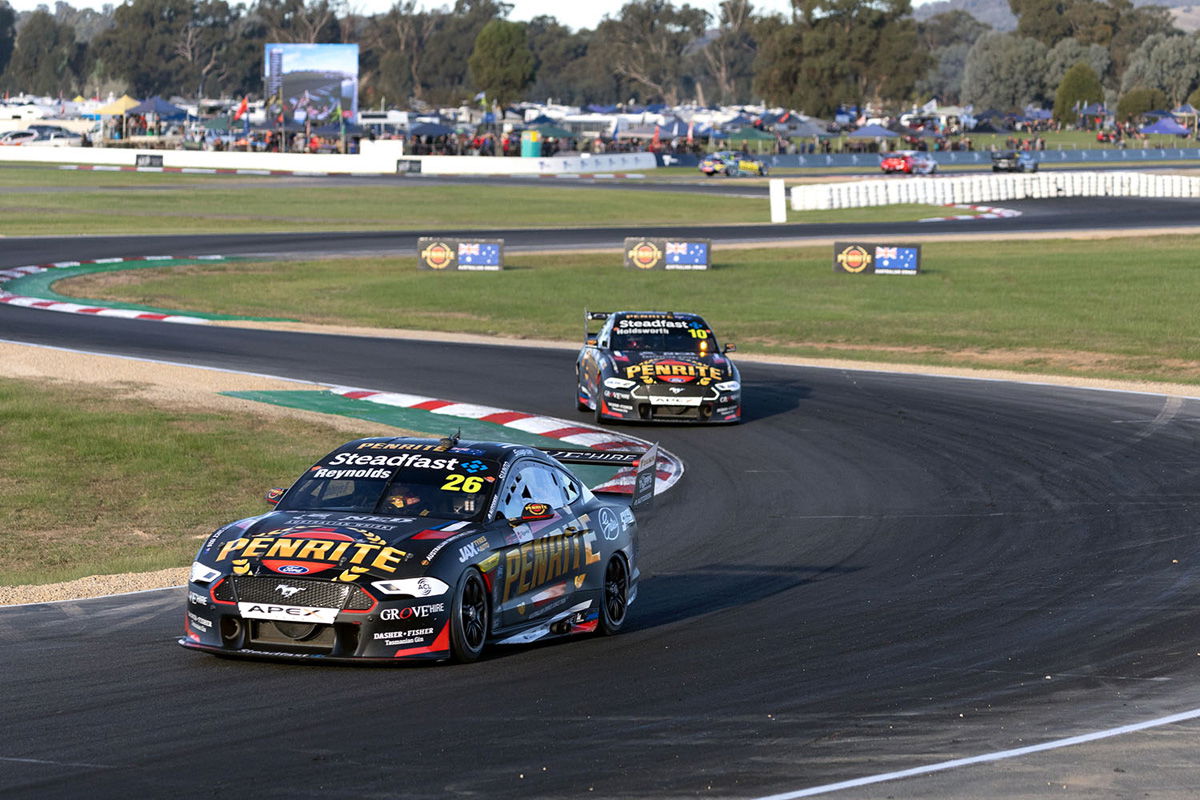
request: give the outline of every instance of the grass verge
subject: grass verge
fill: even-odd
[[[735,197],[682,192],[624,189],[618,183],[580,189],[529,182],[529,186],[407,184],[403,181],[364,180],[351,184],[299,179],[62,171],[44,168],[0,168],[0,236],[36,235],[279,232],[406,230],[422,231],[483,230],[500,228],[735,224],[768,222],[769,210],[766,197]],[[908,221],[946,213],[940,207],[911,205],[843,211],[792,213],[792,222]]]
[[[924,245],[924,275],[914,277],[834,274],[831,248],[718,250],[716,267],[707,273],[633,272],[622,269],[617,253],[511,257],[512,269],[490,274],[417,272],[414,259],[363,259],[212,264],[171,270],[152,269],[87,276],[55,284],[58,292],[93,299],[107,298],[162,307],[254,316],[285,316],[313,323],[472,332],[499,336],[579,340],[582,309],[659,308],[690,310],[704,314],[723,337],[751,353],[833,357],[899,363],[985,367],[1081,376],[1200,383],[1200,324],[1190,300],[1200,292],[1200,273],[1193,268],[1199,237],[1165,236],[1121,239],[933,243]]]
[[[0,378],[0,416],[4,421],[4,436],[0,438],[0,458],[6,466],[0,481],[0,505],[4,534],[0,539],[0,586],[64,581],[89,575],[143,571],[187,565],[204,538],[220,524],[268,510],[261,496],[270,486],[287,485],[316,457],[356,434],[293,418],[227,414],[195,408],[167,407],[105,388],[73,383],[48,385],[18,379]]]

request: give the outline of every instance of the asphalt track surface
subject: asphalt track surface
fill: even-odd
[[[0,797],[450,797],[760,797],[1001,750],[1200,708],[1197,461],[1200,401],[1056,387],[746,363],[747,420],[729,428],[639,428],[685,459],[687,476],[642,519],[642,591],[622,635],[494,651],[478,665],[362,669],[223,660],[177,648],[184,602],[180,590],[1,610]],[[474,401],[573,418],[570,351],[372,339],[115,320],[0,307],[0,338]],[[1109,743],[840,792],[837,797],[1036,797],[1069,780],[1095,797],[1190,796],[1200,781],[1194,758],[1197,725],[1162,728],[1154,744]],[[172,252],[269,252],[296,237],[3,241],[2,266],[92,257]],[[1179,204],[1151,204],[1122,218],[1163,215]],[[325,237],[326,249],[356,250],[354,237]]]

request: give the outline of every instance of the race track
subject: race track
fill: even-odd
[[[382,669],[298,666],[217,659],[180,650],[181,590],[0,610],[0,664],[7,688],[0,709],[0,795],[6,797],[357,797],[759,797],[1001,750],[1200,708],[1197,466],[1198,400],[832,369],[743,364],[748,420],[733,428],[653,428],[652,435],[687,462],[688,474],[643,520],[643,587],[626,632],[616,638],[497,650],[479,665]],[[482,402],[574,419],[570,351],[370,339],[102,319],[0,307],[1,338]],[[1054,781],[1079,778],[1106,798],[1132,787],[1183,798],[1200,783],[1200,769],[1161,762],[1182,740],[1194,746],[1197,724],[1158,728],[1158,742],[1123,762],[1097,745],[1057,751],[1043,757],[846,790],[837,797],[1032,797]],[[404,235],[6,240],[0,266],[145,253],[353,251],[412,246]],[[1041,217],[1043,226],[1138,220],[1191,225],[1196,204],[1121,201],[1122,206],[990,221],[987,230]],[[566,231],[539,237],[575,247],[614,234]]]

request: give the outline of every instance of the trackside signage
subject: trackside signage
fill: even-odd
[[[678,240],[661,238],[629,237],[624,240],[624,263],[626,268],[642,270],[708,270],[711,264],[712,242],[707,239]]]
[[[418,241],[418,268],[422,270],[447,271],[498,271],[503,269],[504,239],[466,239],[431,237],[421,237]]]
[[[839,241],[834,243],[833,256],[833,270],[838,273],[915,275],[919,273],[921,257],[921,246],[916,244],[875,243],[867,242]]]

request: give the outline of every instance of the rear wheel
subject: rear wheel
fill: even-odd
[[[618,632],[626,620],[628,607],[629,579],[629,572],[624,558],[618,554],[613,554],[605,568],[603,594],[597,631],[604,635],[612,635]]]
[[[452,660],[461,663],[473,662],[479,658],[483,651],[486,642],[489,625],[489,610],[486,586],[479,572],[473,568],[466,571],[459,580],[452,606],[450,623],[451,627],[450,643]]]

